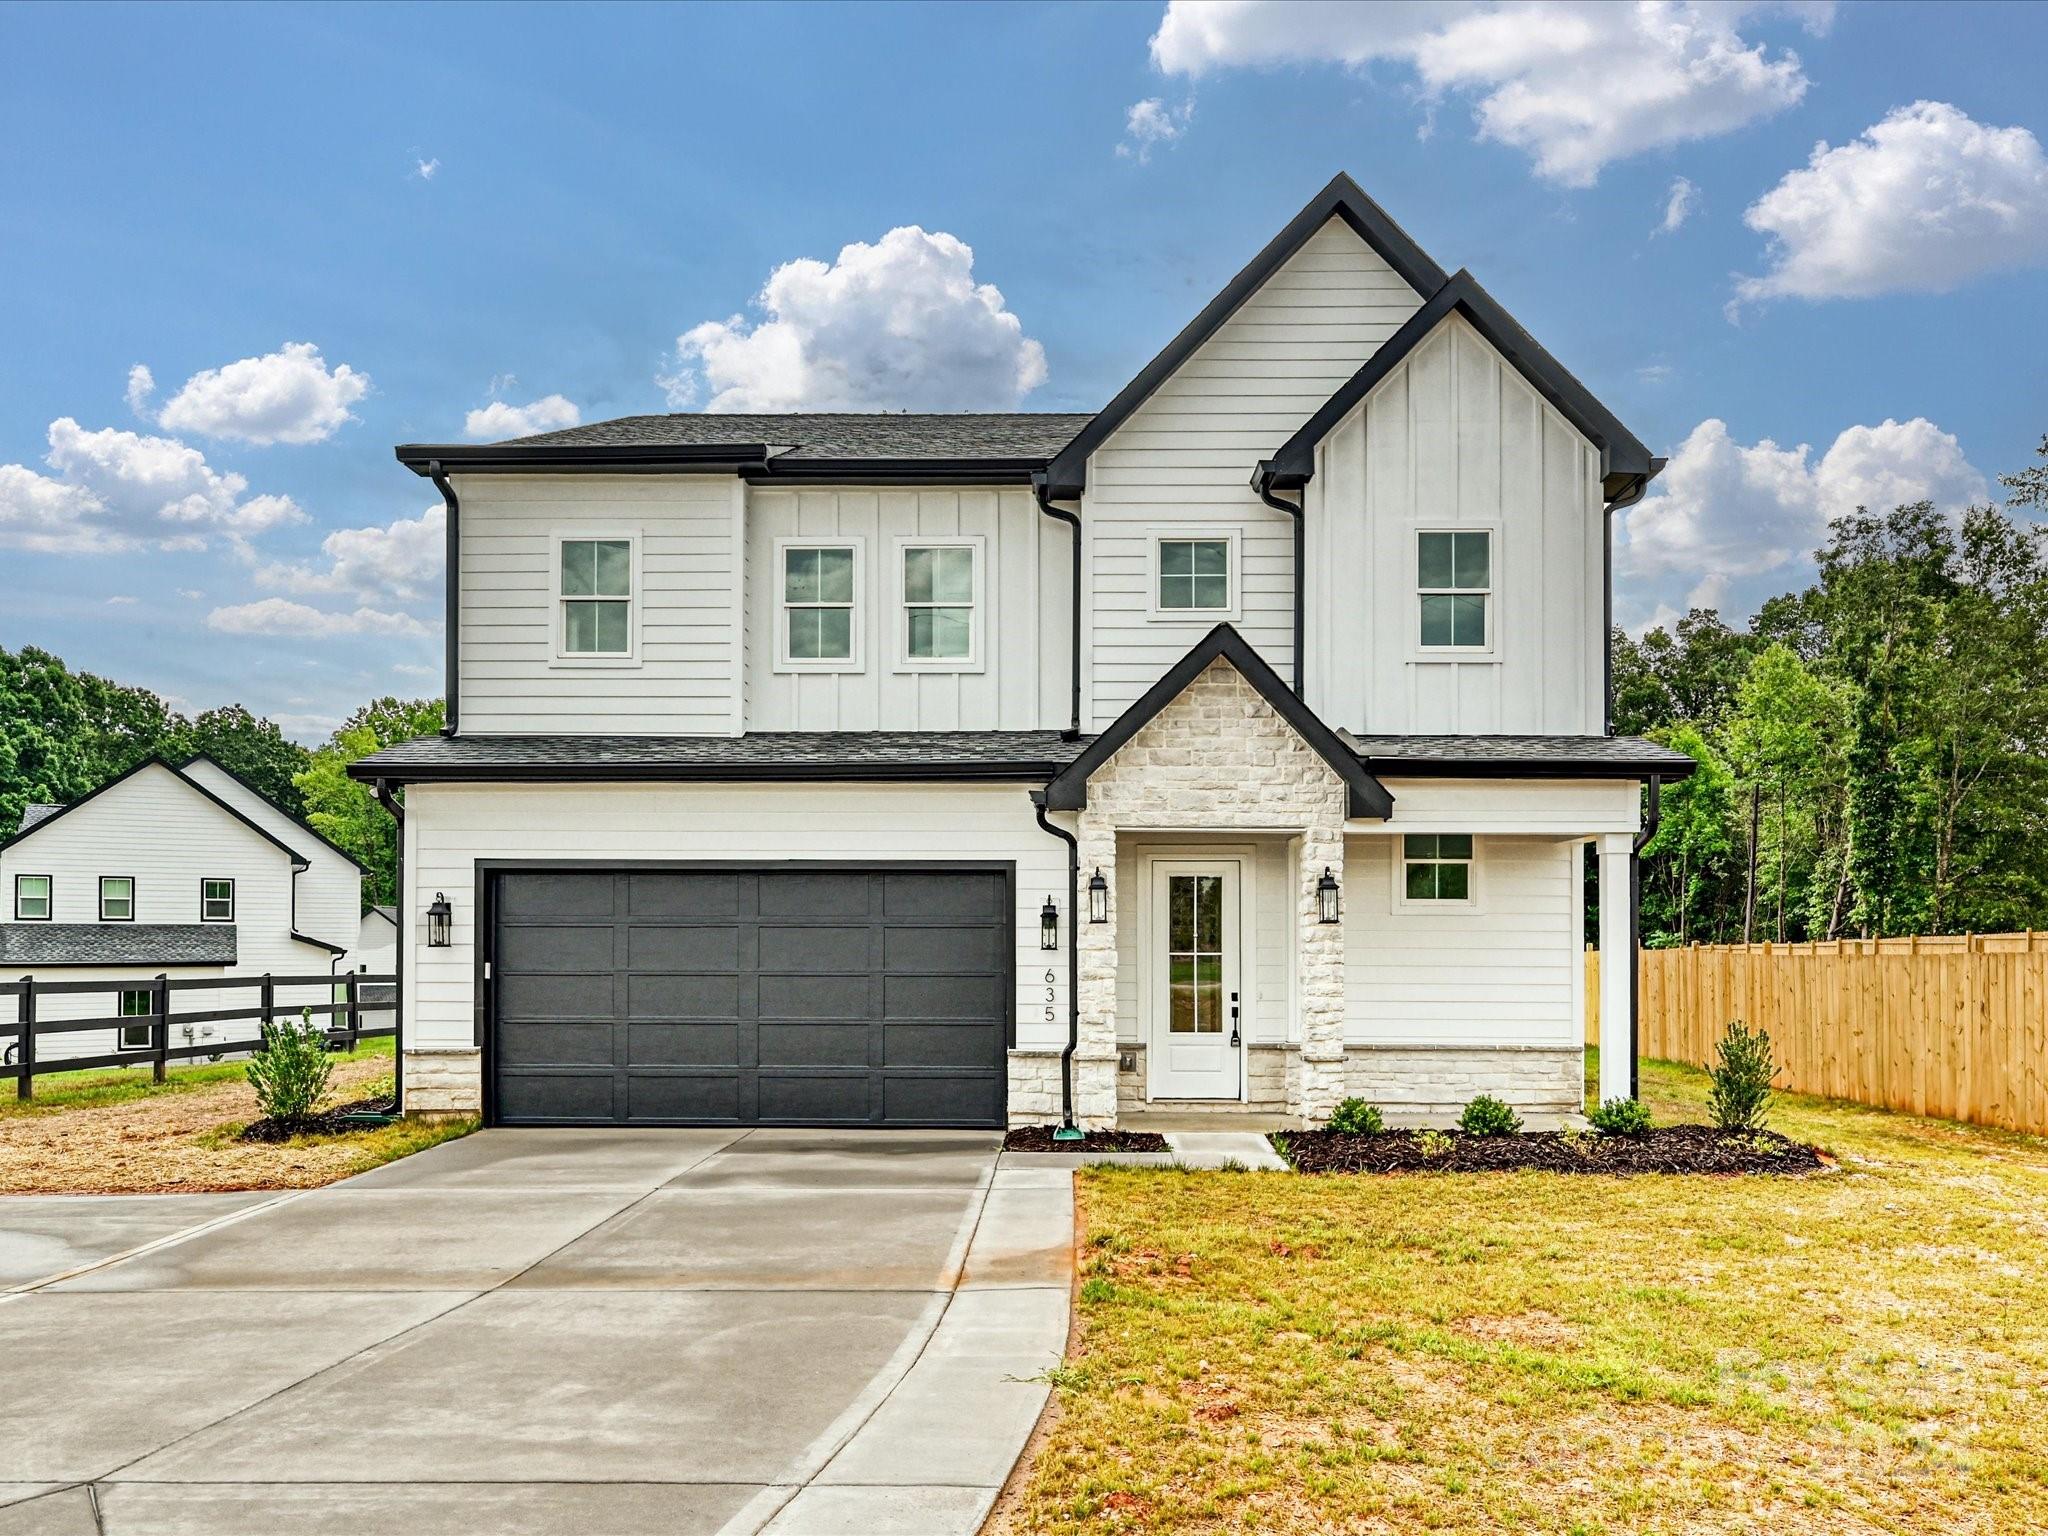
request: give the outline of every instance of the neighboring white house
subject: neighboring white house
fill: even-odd
[[[1602,949],[1633,952],[1632,878],[1645,786],[1688,772],[1691,760],[1607,727],[1608,514],[1638,498],[1662,464],[1466,274],[1447,275],[1347,177],[1337,177],[1100,413],[634,416],[501,443],[401,446],[399,460],[437,485],[448,507],[447,733],[375,753],[350,771],[403,798],[401,945],[407,1105],[516,1123],[998,1125],[1074,1115],[1094,1127],[1153,1105],[1317,1119],[1352,1092],[1411,1120],[1444,1119],[1483,1089],[1552,1124],[1582,1107],[1584,850],[1598,848]],[[1630,1091],[1631,965],[1604,966],[1602,1094]]]
[[[180,980],[241,976],[315,976],[358,967],[351,951],[361,942],[361,869],[351,858],[210,759],[201,756],[177,766],[151,758],[70,806],[32,806],[15,837],[0,845],[0,982],[32,975],[41,983],[107,982],[105,992],[44,994],[38,998],[38,1021],[150,1015],[149,980],[158,975]],[[175,1024],[175,1013],[256,1006],[255,990],[180,991],[174,994],[172,1047],[253,1036],[250,1022],[196,1022],[189,1040]],[[39,1059],[94,1057],[150,1049],[150,1026],[48,1035],[38,1043]],[[301,987],[279,998],[295,1004],[322,1000],[315,990]],[[12,1007],[0,1003],[0,1021],[13,1022]]]

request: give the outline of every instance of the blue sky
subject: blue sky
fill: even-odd
[[[1658,11],[1654,26],[1564,3],[1528,8],[943,6],[636,9],[5,7],[0,26],[0,646],[36,645],[194,708],[239,699],[313,738],[362,698],[438,689],[435,497],[390,458],[394,442],[464,437],[468,412],[559,398],[583,420],[667,408],[667,379],[696,404],[847,403],[905,361],[870,357],[893,284],[928,285],[923,386],[958,406],[1094,409],[1116,390],[1336,169],[1349,170],[1446,268],[1470,270],[1657,451],[1675,456],[1664,491],[1623,526],[1617,608],[1631,624],[1710,600],[1736,612],[1801,581],[1817,529],[1848,498],[1927,493],[1955,505],[2026,462],[2048,426],[2048,222],[2046,8],[1888,5]],[[836,395],[778,372],[765,330],[833,366]],[[822,265],[782,288],[780,313],[755,304],[775,270],[804,257]],[[1001,291],[957,305],[969,247],[972,281]],[[1648,82],[1648,100],[1613,102],[1617,81]],[[909,225],[953,243],[883,240]]]

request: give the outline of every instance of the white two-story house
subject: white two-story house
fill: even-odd
[[[1354,1093],[1409,1121],[1447,1118],[1482,1090],[1553,1122],[1582,1107],[1584,850],[1597,848],[1602,949],[1633,953],[1633,858],[1649,787],[1690,760],[1607,731],[1608,515],[1638,497],[1662,464],[1464,272],[1449,276],[1347,177],[1337,177],[1098,414],[661,415],[609,421],[493,445],[406,445],[399,460],[437,486],[448,507],[447,730],[355,764],[403,813],[400,940],[407,1104],[513,1123],[990,1126],[1061,1119],[1099,1128],[1153,1105],[1317,1119]],[[1602,1093],[1630,1091],[1631,964],[1604,968]]]

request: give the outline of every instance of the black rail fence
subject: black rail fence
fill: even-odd
[[[395,1037],[398,1028],[395,975],[348,972],[314,975],[173,978],[164,974],[123,979],[43,980],[32,975],[0,983],[0,1081],[12,1075],[19,1099],[31,1099],[36,1075],[109,1067],[151,1067],[155,1082],[164,1082],[169,1064],[263,1049],[262,1026],[307,1013],[326,1021],[330,1049],[351,1050],[362,1040]],[[45,1016],[55,999],[111,993],[119,1009],[121,994],[148,993],[149,1012],[76,1017]],[[131,1031],[148,1029],[149,1045],[98,1055],[74,1056],[45,1050],[57,1040],[86,1032]],[[215,994],[255,989],[258,997],[246,1007],[176,1009],[178,994]],[[232,1032],[173,1045],[173,1029],[244,1022],[251,1026],[246,1034]]]

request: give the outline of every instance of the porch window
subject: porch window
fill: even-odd
[[[797,668],[843,669],[855,657],[855,595],[857,584],[857,550],[852,544],[810,545],[789,544],[782,547],[781,662]]]
[[[631,658],[634,654],[634,550],[632,538],[561,538],[558,543],[557,580],[560,632],[558,655],[567,658]]]
[[[1157,543],[1157,608],[1162,612],[1228,612],[1231,608],[1231,541],[1226,538],[1161,538]]]
[[[1468,904],[1472,901],[1473,840],[1471,834],[1408,834],[1403,837],[1402,895],[1405,902]]]
[[[122,989],[119,994],[119,1016],[124,1017],[151,1017],[154,1013],[154,1001],[151,989]],[[122,1026],[119,1032],[118,1047],[122,1050],[146,1050],[152,1047],[152,1026],[148,1024]]]
[[[1419,644],[1426,649],[1484,650],[1488,645],[1491,586],[1490,531],[1422,531],[1417,534],[1417,584],[1419,599]]]

